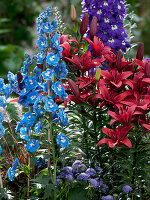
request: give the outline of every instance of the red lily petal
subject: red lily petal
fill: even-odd
[[[102,144],[108,143],[110,141],[114,142],[110,139],[106,138],[105,138],[101,140],[97,143],[97,147],[101,145]]]
[[[143,125],[146,129],[150,130],[150,125],[146,124],[142,124],[142,127]]]
[[[123,138],[125,139],[120,142],[122,143],[129,147],[130,149],[132,147],[132,143],[131,142],[128,138]]]

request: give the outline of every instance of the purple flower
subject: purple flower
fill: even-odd
[[[103,172],[103,169],[101,167],[97,166],[95,166],[95,169],[101,173]]]
[[[86,181],[89,177],[89,175],[85,173],[80,173],[82,174],[79,174],[77,178],[78,180],[82,180]]]
[[[64,177],[70,181],[73,181],[74,179],[72,174],[68,174]]]
[[[68,166],[64,167],[60,170],[63,171],[64,171],[70,174],[72,173],[72,167]]]
[[[93,177],[96,175],[96,171],[92,168],[88,168],[86,171],[87,174]]]
[[[99,185],[98,181],[95,179],[89,179],[89,184],[93,186],[95,188],[97,188]]]
[[[114,200],[113,196],[109,195],[105,196],[102,196],[102,200]]]
[[[83,10],[82,13],[88,13],[89,15],[89,24],[90,26],[93,16],[97,17],[97,36],[102,39],[102,41],[108,45],[115,50],[115,52],[121,49],[126,52],[126,48],[130,47],[130,45],[128,41],[128,37],[126,31],[123,26],[123,20],[125,19],[126,15],[126,7],[124,4],[124,0],[120,1],[116,0],[100,0],[102,1],[94,0],[96,1],[83,0],[82,3]],[[88,29],[87,36],[91,35],[89,34],[90,30]],[[81,19],[84,16],[82,15]]]
[[[132,187],[131,187],[128,185],[127,185],[123,187],[122,190],[127,193],[133,190]]]
[[[57,178],[56,181],[56,185],[61,185],[63,182],[63,180],[59,178]]]

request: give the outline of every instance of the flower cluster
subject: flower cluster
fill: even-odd
[[[130,45],[128,41],[128,37],[126,31],[123,26],[123,21],[126,15],[126,10],[125,1],[123,0],[104,0],[100,1],[96,0],[83,0],[82,3],[83,10],[82,13],[88,13],[89,17],[89,24],[91,24],[93,17],[97,17],[97,36],[102,39],[103,42],[105,43],[117,52],[120,49],[125,52],[126,48],[130,47]],[[90,30],[88,30],[87,34],[90,35]]]
[[[57,185],[60,185],[68,181],[73,181],[75,180],[80,182],[81,181],[85,181],[86,185],[87,186],[92,187],[97,190],[101,190],[102,192],[106,192],[107,188],[107,187],[103,182],[103,181],[100,176],[101,176],[102,171],[103,171],[101,167],[95,166],[95,170],[94,168],[89,168],[80,161],[78,160],[76,160],[71,167],[69,166],[64,167],[57,173],[57,177],[56,182],[57,180]]]

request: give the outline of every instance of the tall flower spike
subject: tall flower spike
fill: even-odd
[[[126,31],[123,26],[123,20],[125,19],[126,15],[126,11],[125,0],[82,0],[82,5],[83,9],[82,11],[83,15],[80,17],[83,18],[84,13],[88,13],[89,15],[89,26],[90,26],[93,16],[97,17],[97,32],[96,36],[97,36],[102,39],[103,42],[105,43],[117,52],[120,49],[125,52],[126,52],[126,48],[130,47],[127,34]],[[90,30],[88,30],[87,34],[89,38],[90,36]]]

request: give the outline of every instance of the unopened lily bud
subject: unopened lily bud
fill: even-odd
[[[116,57],[116,68],[119,69],[121,65],[121,61],[123,56],[121,51],[119,50]]]
[[[144,43],[140,43],[138,47],[136,58],[137,59],[142,61],[144,54]]]
[[[146,78],[150,78],[150,63],[146,63],[145,66],[145,74]]]
[[[79,89],[78,88],[73,80],[69,79],[68,82],[71,89],[74,95],[78,98],[80,95]]]
[[[82,19],[82,21],[80,27],[80,31],[82,37],[86,32],[88,28],[89,18],[88,13],[85,13]]]
[[[99,81],[101,72],[101,69],[99,67],[96,71],[95,78],[94,76],[95,80],[95,81]]]
[[[22,90],[23,83],[22,82],[23,77],[21,73],[19,72],[17,72],[17,77],[19,89]]]
[[[71,5],[71,20],[74,21],[76,20],[76,10],[74,6],[75,5]]]
[[[90,27],[90,38],[92,41],[95,35],[96,37],[97,29],[97,17],[94,16],[91,22]]]

